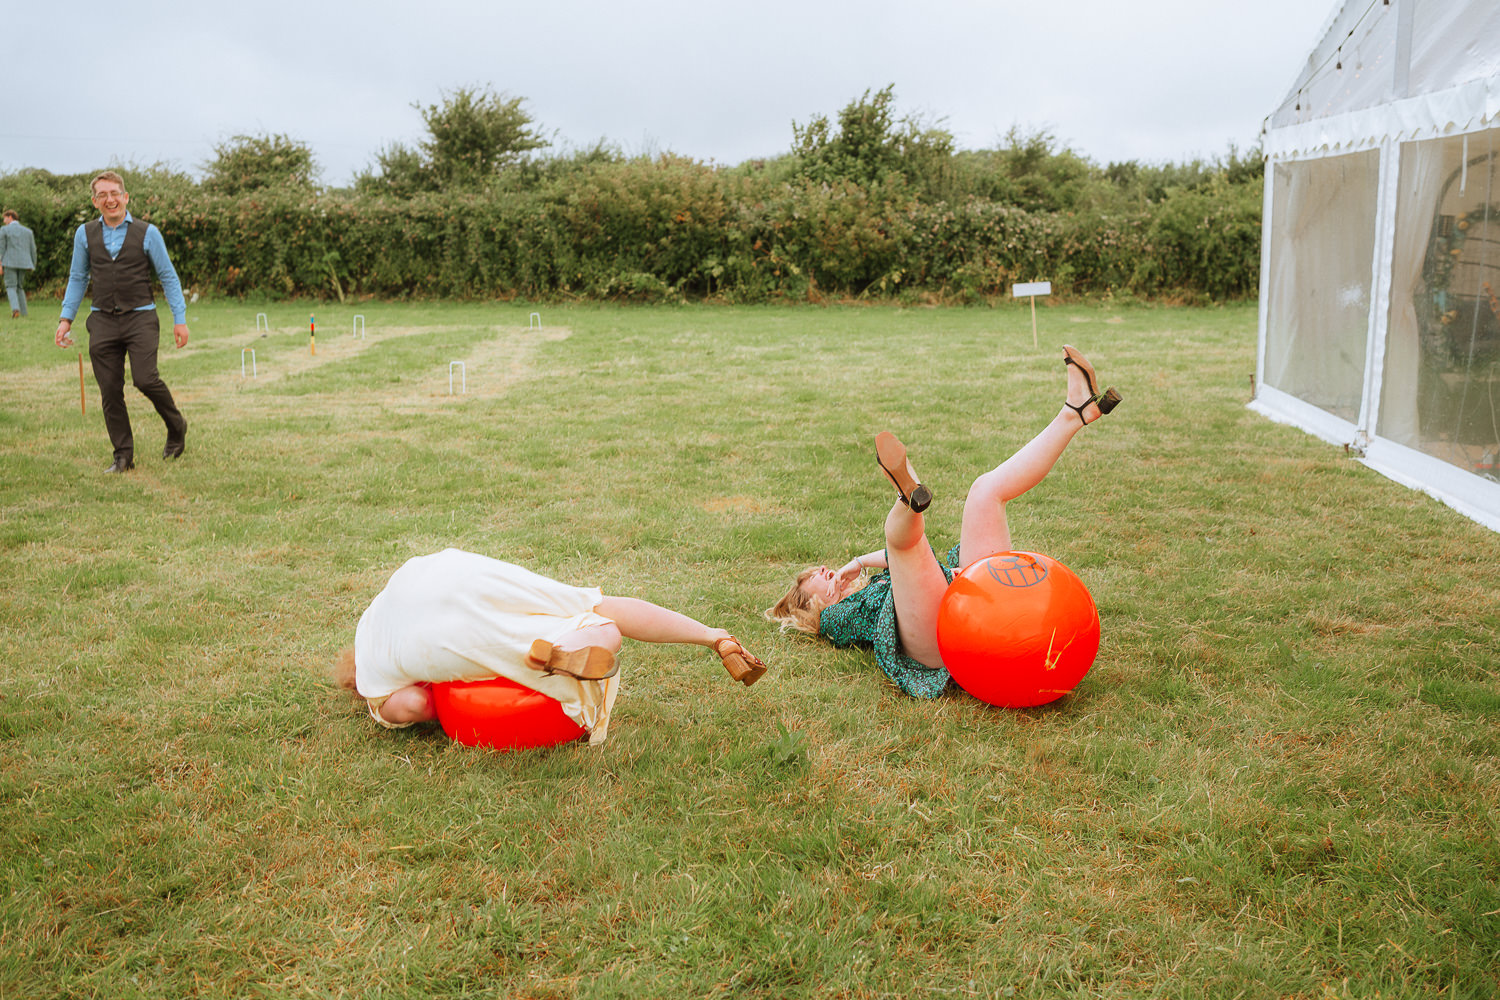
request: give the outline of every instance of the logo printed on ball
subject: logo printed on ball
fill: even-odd
[[[1048,571],[1045,565],[1028,556],[1013,554],[992,555],[985,562],[985,567],[992,578],[1002,585],[1019,588],[1034,586],[1046,579]]]

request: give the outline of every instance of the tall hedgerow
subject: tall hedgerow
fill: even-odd
[[[163,229],[184,282],[198,290],[276,297],[553,297],[656,301],[708,298],[736,302],[923,296],[973,302],[1006,295],[1015,281],[1050,280],[1059,295],[1126,294],[1143,298],[1231,299],[1254,295],[1258,277],[1262,167],[1258,152],[1184,164],[1115,163],[1101,169],[1046,134],[1011,130],[993,150],[954,152],[944,129],[896,112],[890,87],[794,129],[794,149],[781,157],[726,168],[671,154],[627,157],[605,143],[541,158],[539,136],[518,100],[471,88],[427,109],[433,139],[406,157],[386,157],[350,189],[317,187],[310,152],[285,136],[239,137],[223,146],[206,182],[158,167],[125,169],[132,211]],[[34,278],[39,288],[61,289],[77,224],[92,216],[85,175],[61,177],[32,169],[0,177],[0,202],[17,208],[37,234],[43,255]]]

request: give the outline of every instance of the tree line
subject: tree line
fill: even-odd
[[[154,222],[166,236],[184,284],[204,292],[271,297],[427,297],[762,302],[862,298],[903,301],[976,302],[1007,295],[1012,282],[1049,279],[1062,295],[1111,295],[1170,301],[1222,301],[1255,295],[1259,273],[1262,160],[1257,150],[1179,164],[1096,163],[1057,142],[1049,132],[1013,129],[991,150],[958,150],[942,123],[897,113],[893,87],[864,93],[835,114],[793,124],[791,149],[781,156],[724,167],[670,154],[629,156],[606,143],[555,152],[519,99],[482,88],[460,88],[419,109],[427,134],[414,146],[390,144],[346,187],[323,186],[310,147],[281,134],[239,135],[218,144],[200,179],[166,167],[123,167],[134,216]],[[44,253],[33,278],[41,289],[66,281],[73,228],[95,214],[86,200],[88,176],[24,169],[0,177],[0,199],[37,232]]]

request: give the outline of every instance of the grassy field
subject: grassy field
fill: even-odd
[[[194,305],[190,346],[162,351],[162,371],[192,425],[182,460],[161,462],[162,424],[132,388],[138,469],[103,477],[110,455],[91,375],[81,416],[76,352],[55,349],[46,309],[0,328],[0,641],[0,997],[1302,997],[1493,997],[1500,989],[1500,538],[1308,436],[1248,412],[1255,310],[1064,306],[1041,310],[1039,350],[1025,309],[539,307],[464,305],[319,307],[317,354],[309,353],[306,306]],[[1060,343],[1080,345],[1126,402],[1078,438],[1051,478],[1011,508],[1015,545],[1057,556],[1089,584],[1104,623],[1099,660],[1073,696],[1042,710],[998,711],[956,691],[933,703],[901,697],[865,653],[778,631],[760,616],[800,566],[875,548],[891,491],[871,459],[874,432],[898,431],[937,498],[928,522],[939,549],[953,543],[967,481],[1027,439],[1061,403]],[[655,600],[734,631],[773,668],[755,688],[740,688],[703,649],[629,644],[608,743],[509,754],[451,746],[436,729],[381,732],[325,677],[363,608],[402,560],[452,545],[507,558],[561,579]],[[449,394],[450,361],[464,361],[465,392]]]

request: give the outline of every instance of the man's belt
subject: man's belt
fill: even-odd
[[[117,316],[127,314],[142,309],[146,306],[154,306],[154,299],[136,306],[128,307],[122,307],[116,306],[109,308],[103,308],[95,307],[96,311],[111,315]]]

